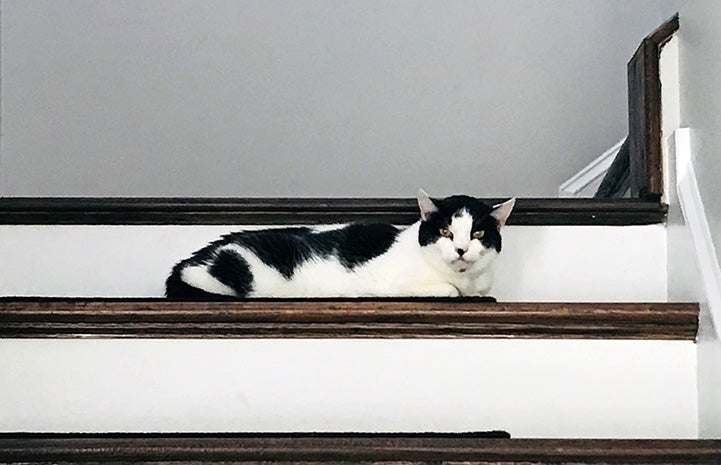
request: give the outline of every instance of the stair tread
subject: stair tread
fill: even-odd
[[[489,302],[474,298],[442,299],[257,299],[227,302],[196,302],[150,299],[3,297],[0,301],[0,337],[77,337],[270,338],[286,337],[295,338],[435,338],[561,338],[694,340],[698,329],[698,303],[617,303]]]
[[[225,433],[147,434],[77,434],[8,433],[0,435],[0,460],[20,462],[64,462],[109,461],[130,463],[155,461],[196,462],[244,461],[336,463],[340,461],[357,462],[383,462],[399,461],[419,463],[457,461],[472,463],[561,463],[628,464],[633,463],[654,464],[721,464],[721,440],[599,439],[488,439],[449,434],[415,434],[411,436],[375,434],[340,434],[326,433],[320,436],[309,433],[256,433],[234,434]]]

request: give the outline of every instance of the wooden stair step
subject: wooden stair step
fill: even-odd
[[[135,463],[150,462],[195,463],[241,462],[248,463],[295,463],[300,462],[321,464],[342,462],[359,463],[413,463],[418,464],[460,462],[468,464],[589,464],[628,465],[632,464],[699,465],[721,463],[721,440],[640,440],[618,439],[483,439],[461,434],[305,434],[301,433],[193,434],[62,434],[0,433],[0,463],[73,463],[96,462]]]
[[[698,329],[699,307],[697,303],[494,303],[476,299],[264,299],[227,302],[189,302],[160,299],[21,298],[0,297],[0,337],[11,338],[43,337],[60,338],[72,337],[197,338],[354,338],[537,338],[694,340]]]

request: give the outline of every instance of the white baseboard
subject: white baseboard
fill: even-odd
[[[603,177],[610,167],[626,138],[624,138],[590,163],[575,175],[560,185],[558,196],[563,198],[576,197],[593,197]]]
[[[690,231],[700,272],[703,289],[707,300],[707,304],[711,313],[717,333],[721,339],[721,272],[710,230],[692,163],[692,131],[688,128],[679,128],[674,133],[674,138],[676,169],[676,187],[681,208],[685,222]]]

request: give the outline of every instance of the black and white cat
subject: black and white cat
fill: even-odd
[[[486,296],[492,284],[494,262],[501,250],[501,230],[515,205],[515,198],[491,207],[474,198],[460,195],[434,200],[421,190],[418,196],[421,219],[409,227],[401,228],[386,224],[350,224],[319,227],[295,227],[230,233],[176,264],[166,282],[166,296],[173,299],[208,300],[262,297],[431,297]]]

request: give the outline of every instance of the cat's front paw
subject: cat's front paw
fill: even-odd
[[[445,297],[458,297],[461,295],[459,289],[452,285],[449,285],[449,287],[443,295],[440,296]]]
[[[407,295],[411,297],[437,297],[441,298],[458,297],[460,296],[460,292],[456,287],[451,284],[444,283],[444,284],[427,285],[422,287],[417,287],[410,289],[402,295]]]
[[[431,288],[427,289],[425,294],[426,296],[435,297],[451,298],[460,296],[460,291],[456,287],[451,284],[440,284]]]

